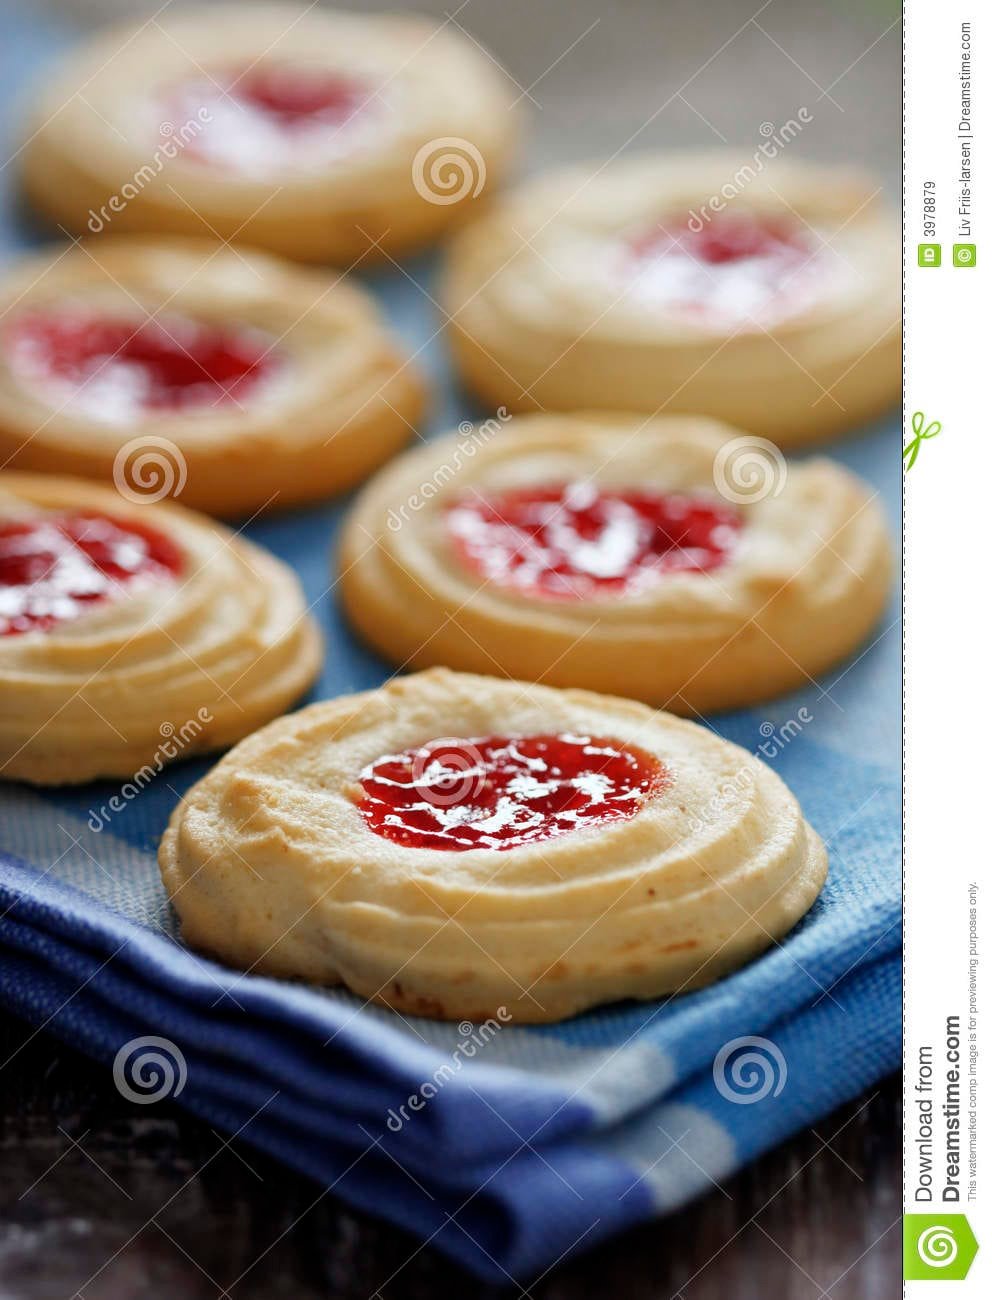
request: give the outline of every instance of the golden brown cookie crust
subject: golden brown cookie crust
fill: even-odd
[[[184,464],[181,498],[188,506],[225,518],[322,499],[353,486],[407,442],[426,402],[423,380],[384,326],[371,296],[332,273],[310,271],[251,250],[226,248],[198,240],[119,239],[89,242],[26,259],[0,281],[0,315],[8,326],[21,314],[66,303],[101,309],[139,322],[146,316],[167,320],[169,311],[220,327],[241,326],[269,335],[279,370],[271,382],[241,402],[177,411],[153,411],[122,423],[93,414],[22,381],[0,351],[0,454],[13,468],[112,481],[120,447],[138,438],[162,438],[176,446]]]
[[[513,88],[489,57],[456,32],[421,18],[346,14],[291,5],[211,6],[159,14],[155,22],[111,28],[74,51],[49,77],[29,123],[20,160],[30,200],[63,228],[73,232],[153,233],[234,240],[293,258],[343,266],[406,254],[476,214],[499,183],[516,141]],[[163,162],[159,119],[151,112],[152,96],[190,77],[230,69],[278,64],[364,74],[377,104],[385,98],[380,131],[357,151],[319,167],[257,175],[233,172],[196,161],[173,148]],[[453,138],[469,142],[457,165],[468,181],[452,186],[450,177],[414,184],[424,167],[418,151]],[[186,122],[171,122],[173,147],[191,129]],[[449,150],[434,148],[428,151],[436,163]]]
[[[356,996],[414,1014],[444,1019],[483,1019],[496,1014],[519,1023],[557,1021],[593,1005],[630,997],[647,999],[705,985],[748,960],[785,934],[812,905],[827,875],[827,852],[782,781],[759,760],[702,728],[627,700],[436,670],[393,681],[378,690],[314,705],[244,740],[192,789],[175,811],[160,846],[159,865],[188,942],[242,969],[347,986]],[[354,803],[356,775],[371,761],[442,736],[563,732],[611,735],[660,757],[672,782],[627,820],[512,849],[454,852],[405,847],[370,832]]]
[[[631,696],[678,713],[690,714],[747,705],[807,684],[865,640],[882,612],[890,586],[891,554],[884,517],[872,491],[843,467],[824,458],[788,464],[777,450],[716,422],[679,416],[647,421],[625,415],[519,416],[495,434],[451,434],[403,455],[379,473],[363,490],[346,521],[339,558],[341,599],[351,620],[367,641],[391,661],[418,668],[436,665]],[[459,559],[445,525],[445,509],[463,493],[588,479],[606,486],[731,495],[744,521],[738,544],[724,565],[710,573],[672,574],[642,594],[554,602],[487,582]]]
[[[768,327],[751,324],[731,329],[674,315],[597,276],[618,241],[664,213],[691,214],[741,170],[739,158],[689,154],[639,157],[603,167],[570,168],[527,183],[453,241],[441,299],[450,317],[450,338],[463,378],[488,403],[522,411],[620,409],[652,415],[682,413],[720,418],[790,448],[855,427],[897,405],[901,381],[901,284],[899,219],[880,202],[876,183],[843,169],[779,161],[743,188],[733,202],[735,211],[777,214],[796,218],[837,266],[830,293]]]
[[[150,526],[168,535],[184,553],[184,566],[176,580],[131,597],[110,600],[49,630],[0,637],[0,774],[42,785],[79,783],[103,777],[132,777],[147,765],[156,772],[168,761],[228,746],[285,711],[314,681],[320,669],[322,642],[294,573],[267,552],[209,520],[175,505],[130,503],[115,492],[78,480],[5,472],[0,475],[0,517],[32,516],[40,511],[91,510]]]

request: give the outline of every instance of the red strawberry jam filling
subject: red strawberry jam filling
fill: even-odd
[[[278,64],[264,64],[244,70],[226,70],[173,87],[159,104],[164,134],[178,141],[185,157],[235,170],[261,171],[322,162],[352,152],[374,123],[379,105],[374,87],[357,77],[328,70]]]
[[[724,564],[736,544],[742,521],[737,509],[709,497],[690,494],[602,488],[588,481],[564,485],[512,490],[489,495],[467,494],[447,510],[447,528],[464,563],[484,578],[532,596],[569,600],[643,592],[674,572],[710,571]]]
[[[666,220],[628,242],[625,263],[627,277],[632,277],[635,296],[696,315],[714,316],[727,321],[765,323],[795,310],[808,301],[824,266],[803,229],[787,218],[738,211],[715,214],[697,231],[680,219]]]
[[[48,630],[63,622],[75,619],[94,606],[151,584],[175,579],[183,567],[183,554],[170,537],[146,525],[82,511],[39,515],[34,517],[0,520],[0,636]]]
[[[481,848],[504,850],[554,838],[578,829],[633,818],[648,797],[668,784],[668,772],[657,758],[638,747],[610,738],[555,733],[513,737],[497,736],[469,739],[439,739],[417,748],[380,758],[365,769],[359,779],[364,795],[357,806],[370,830],[405,847],[460,851]]]
[[[278,366],[268,336],[249,328],[221,327],[181,316],[139,321],[71,307],[22,314],[5,332],[3,342],[7,361],[23,382],[51,387],[54,400],[67,401],[102,418],[119,422],[145,411],[173,411],[243,402]]]

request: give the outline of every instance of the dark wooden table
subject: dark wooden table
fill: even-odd
[[[142,1106],[125,1102],[114,1088],[109,1072],[51,1038],[0,1012],[0,1170],[0,1300],[198,1300],[229,1295],[232,1300],[352,1300],[515,1295],[482,1286],[433,1250],[383,1222],[353,1211],[329,1195],[313,1204],[320,1188],[242,1143],[231,1143],[173,1105]],[[641,1226],[557,1268],[521,1293],[539,1300],[597,1300],[620,1295],[630,1300],[894,1300],[900,1296],[900,1092],[895,1078],[751,1166],[725,1186],[674,1217]]]

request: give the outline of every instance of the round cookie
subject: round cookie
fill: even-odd
[[[745,962],[787,933],[817,898],[827,871],[827,851],[782,780],[756,758],[703,728],[627,700],[436,670],[393,681],[381,689],[314,705],[247,738],[191,789],[175,811],[160,846],[159,865],[187,941],[242,969],[347,986],[355,995],[405,1012],[446,1019],[553,1021],[622,997],[647,999],[704,985]]]
[[[106,479],[141,496],[179,495],[187,506],[230,517],[320,499],[354,485],[406,442],[424,406],[424,384],[384,326],[375,303],[365,291],[333,275],[307,270],[263,254],[196,241],[102,240],[26,259],[0,281],[0,456],[14,468]]]
[[[348,14],[294,5],[205,5],[102,32],[77,49],[49,76],[28,124],[21,159],[27,194],[50,217],[71,232],[155,232],[242,241],[289,257],[338,264],[399,256],[429,242],[475,213],[500,181],[516,135],[513,88],[486,53],[449,26],[419,17]]]
[[[295,575],[271,555],[218,525],[175,505],[130,503],[117,494],[82,481],[0,472],[0,775],[45,785],[82,782],[101,777],[149,778],[170,760],[227,746],[283,712],[314,682],[320,667],[321,643]]]
[[[401,456],[378,474],[359,495],[345,526],[340,556],[342,601],[354,626],[387,659],[413,668],[435,665],[626,695],[681,713],[744,706],[805,684],[860,645],[884,609],[892,558],[881,508],[865,484],[826,458],[789,464],[774,445],[708,420],[674,417],[645,420],[605,414],[522,416],[498,431],[488,426],[442,438]]]
[[[652,414],[681,412],[724,419],[789,448],[857,425],[897,404],[901,380],[901,247],[899,218],[879,202],[873,181],[842,169],[779,161],[761,171],[723,155],[667,155],[568,169],[528,183],[458,237],[451,252],[441,299],[450,319],[451,339],[463,377],[486,401],[519,410],[621,409]]]

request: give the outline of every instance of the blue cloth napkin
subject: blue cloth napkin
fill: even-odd
[[[894,605],[870,646],[818,684],[770,706],[709,720],[720,734],[764,755],[795,792],[830,850],[831,874],[820,901],[782,945],[709,989],[670,1000],[608,1007],[552,1027],[447,1025],[362,1006],[347,993],[238,974],[181,947],[155,864],[157,840],[175,802],[208,764],[176,764],[104,823],[100,816],[119,784],[43,793],[10,784],[0,790],[0,1000],[105,1064],[122,1089],[148,1098],[162,1092],[224,1131],[257,1145],[314,1178],[314,1199],[329,1192],[410,1229],[419,1242],[431,1242],[488,1279],[525,1281],[570,1252],[705,1192],[756,1155],[860,1092],[899,1063],[901,1022],[900,917],[900,637]],[[387,676],[387,666],[363,650],[342,624],[334,600],[327,554],[343,509],[341,504],[258,521],[248,534],[294,565],[329,643],[326,667],[313,699],[373,687]],[[452,427],[470,412],[458,401],[424,290],[433,292],[434,266],[423,260],[369,282],[440,393],[430,428]],[[893,423],[829,450],[880,488],[898,530],[901,438]],[[64,35],[19,12],[6,25],[3,87],[21,91]],[[0,241],[9,251],[31,236],[1,205]],[[159,1059],[143,1067],[142,1051]]]
[[[157,839],[178,797],[209,765],[178,763],[106,820],[101,812],[121,787],[113,783],[46,792],[8,784],[0,793],[0,1000],[114,1069],[120,1087],[152,1096],[159,1088],[218,1128],[266,1150],[315,1178],[315,1197],[326,1190],[397,1222],[493,1281],[527,1280],[569,1252],[719,1185],[744,1162],[859,1093],[899,1063],[901,1015],[900,921],[899,636],[895,607],[857,658],[806,690],[763,707],[709,720],[719,733],[761,754],[792,788],[831,852],[830,876],[820,901],[780,946],[707,990],[654,1003],[617,1005],[550,1027],[446,1025],[363,1006],[349,994],[233,972],[182,947],[155,865]],[[327,666],[314,698],[376,685],[388,671],[353,640],[336,610],[326,555],[344,507],[336,505],[260,521],[248,531],[296,567],[328,639]],[[899,479],[896,430],[887,427],[833,450],[898,501]],[[140,1047],[122,1048],[149,1035],[165,1041],[158,1069],[141,1070]]]

